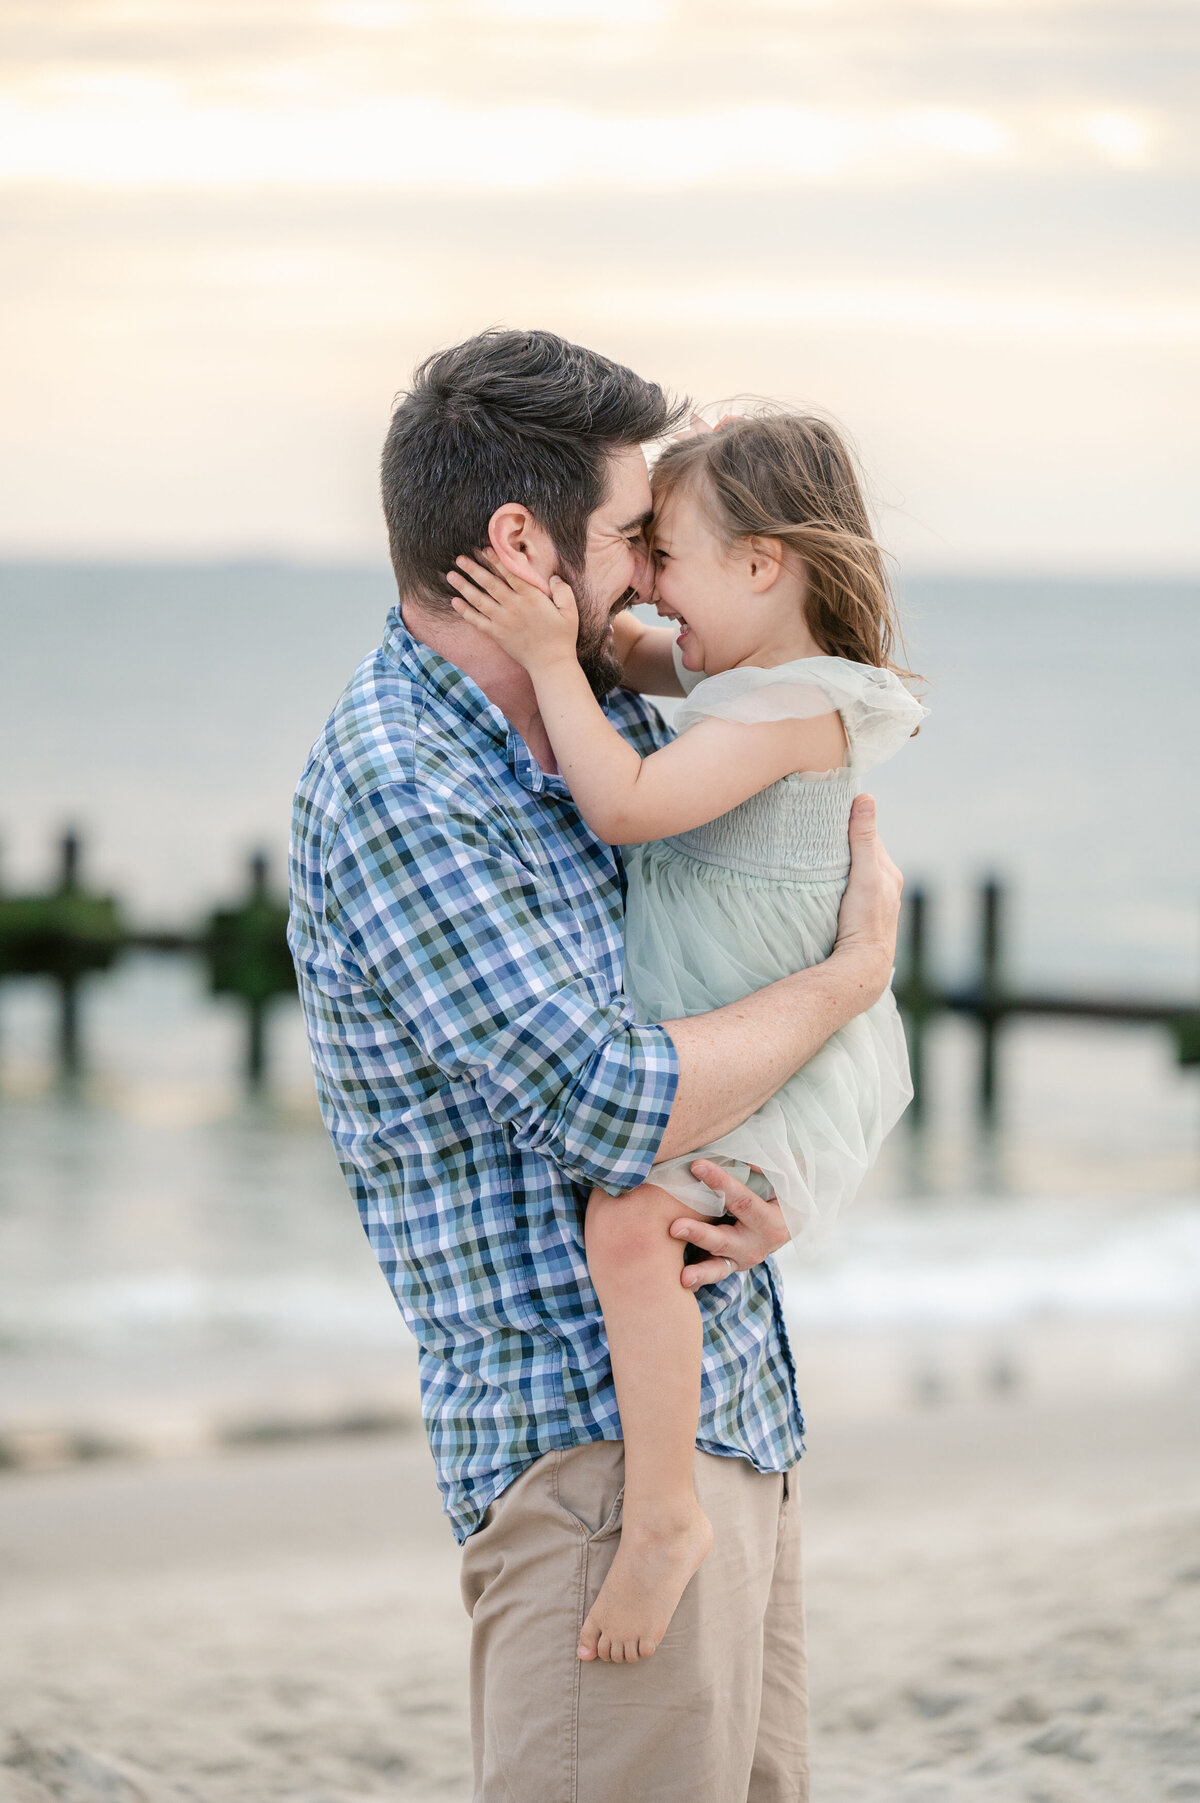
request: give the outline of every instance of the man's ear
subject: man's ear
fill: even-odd
[[[549,536],[527,508],[515,503],[506,503],[496,510],[489,521],[488,538],[490,547],[505,570],[549,594],[549,577],[557,572],[558,558]]]
[[[751,537],[746,543],[746,565],[750,579],[750,585],[753,592],[762,593],[773,587],[784,567],[784,549],[781,541],[773,538]]]

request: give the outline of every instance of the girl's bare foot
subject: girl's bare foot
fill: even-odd
[[[614,1561],[580,1633],[578,1658],[630,1663],[650,1657],[661,1643],[686,1586],[710,1550],[713,1536],[710,1522],[693,1500],[688,1508],[624,1519]]]

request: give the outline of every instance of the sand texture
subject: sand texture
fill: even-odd
[[[172,1464],[103,1466],[11,1474],[0,1483],[0,1577],[4,1592],[0,1663],[0,1801],[11,1803],[466,1803],[470,1795],[465,1693],[466,1624],[457,1595],[457,1554],[440,1516],[424,1446],[416,1436],[256,1450]],[[813,1673],[815,1803],[1176,1803],[1200,1798],[1200,1432],[1195,1403],[1164,1397],[1127,1412],[1093,1406],[1037,1413],[1014,1403],[834,1425],[813,1434],[803,1484]]]

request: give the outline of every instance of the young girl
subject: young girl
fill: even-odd
[[[643,760],[609,724],[575,658],[578,617],[571,589],[552,577],[550,595],[465,557],[450,575],[456,610],[528,670],[555,758],[586,823],[601,839],[627,848],[626,988],[639,1021],[669,1021],[723,1006],[830,954],[849,865],[848,816],[861,776],[911,736],[924,713],[890,663],[896,621],[851,457],[829,424],[808,416],[777,414],[729,421],[673,442],[653,469],[655,604],[679,634],[620,616],[614,637],[627,685],[653,694],[687,693],[673,743]],[[646,1184],[621,1198],[593,1192],[584,1227],[589,1266],[605,1318],[626,1454],[620,1548],[581,1633],[579,1657],[631,1662],[656,1651],[686,1584],[711,1547],[711,1529],[694,1496],[692,1472],[699,1411],[702,1324],[695,1297],[679,1283],[683,1247],[665,1231],[684,1212],[721,1216],[724,1200],[689,1174],[696,1158],[709,1158],[778,1200],[794,1238],[849,1199],[911,1095],[903,1030],[890,992],[836,1035],[742,1125],[690,1155],[655,1165]]]

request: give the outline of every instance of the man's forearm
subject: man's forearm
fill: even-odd
[[[660,1159],[685,1155],[740,1125],[820,1049],[832,1034],[874,1002],[881,992],[879,959],[840,950],[824,962],[773,983],[739,1001],[703,1015],[663,1023],[678,1051],[680,1072],[674,1104],[657,1155]]]

